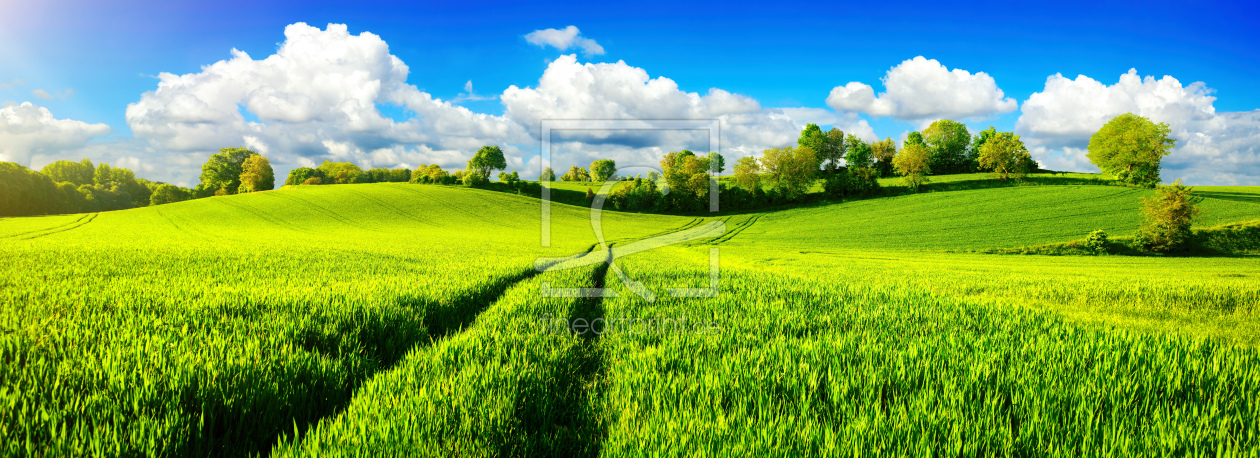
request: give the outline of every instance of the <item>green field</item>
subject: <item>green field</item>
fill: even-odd
[[[223,455],[332,456],[429,455],[1056,455],[1245,455],[1260,454],[1260,257],[1003,256],[949,251],[1026,246],[1079,239],[1095,228],[1126,236],[1138,228],[1141,189],[1071,184],[942,191],[710,218],[603,212],[602,227],[617,261],[548,272],[534,270],[536,258],[578,255],[597,262],[609,256],[591,231],[590,209],[552,204],[550,247],[540,247],[540,203],[530,198],[481,190],[411,184],[365,184],[303,187],[96,214],[0,219],[0,453],[9,456]],[[1260,218],[1260,191],[1203,187],[1204,227]],[[709,222],[724,220],[727,234],[621,257],[633,242]],[[708,298],[670,298],[666,288],[707,286],[711,250],[720,252],[720,295]],[[543,288],[605,287],[616,289],[618,297],[542,297]],[[657,292],[648,302],[621,280],[621,274]],[[605,323],[602,332],[571,332],[578,319]]]

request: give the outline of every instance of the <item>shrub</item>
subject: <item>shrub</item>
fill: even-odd
[[[1088,235],[1084,243],[1085,248],[1097,254],[1106,254],[1108,240],[1106,232],[1102,230],[1095,230]]]
[[[1145,219],[1140,232],[1142,243],[1139,248],[1149,251],[1166,253],[1181,250],[1187,247],[1193,234],[1191,229],[1193,218],[1202,212],[1196,206],[1203,198],[1192,195],[1193,188],[1184,186],[1178,179],[1174,184],[1157,189],[1155,198],[1143,198]]]
[[[321,177],[315,176],[317,177],[312,177],[307,179],[300,184],[304,185],[320,185],[324,183]]]
[[[472,171],[464,174],[462,178],[462,184],[467,187],[484,188],[489,182],[488,178],[479,171]]]

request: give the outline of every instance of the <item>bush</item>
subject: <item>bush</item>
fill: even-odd
[[[1087,237],[1084,243],[1084,247],[1097,254],[1106,254],[1108,241],[1106,232],[1102,230],[1097,230],[1090,233]]]
[[[324,183],[321,177],[316,176],[307,179],[300,184],[305,185],[320,185]]]
[[[1155,197],[1143,198],[1145,219],[1139,234],[1141,241],[1140,248],[1147,251],[1166,253],[1186,249],[1194,233],[1191,229],[1193,218],[1202,213],[1196,206],[1203,199],[1192,195],[1193,188],[1185,186],[1178,180],[1172,185],[1159,188]]]
[[[461,180],[463,185],[467,187],[484,188],[489,183],[489,179],[479,171],[471,171],[464,174]]]

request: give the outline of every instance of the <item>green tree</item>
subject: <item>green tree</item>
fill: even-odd
[[[322,184],[346,184],[359,183],[363,172],[359,166],[349,162],[333,162],[325,160],[318,168],[322,176]]]
[[[1167,123],[1155,123],[1146,118],[1129,113],[1125,113],[1110,120],[1092,136],[1089,142],[1087,158],[1104,172],[1112,175],[1124,182],[1137,185],[1152,187],[1159,183],[1162,158],[1170,153],[1175,144],[1175,140],[1169,137],[1170,129]]]
[[[964,124],[947,119],[943,119],[934,122],[923,131],[922,139],[929,148],[931,156],[929,167],[936,174],[968,173],[973,171],[972,160],[968,155],[971,135]]]
[[[845,157],[848,167],[855,168],[867,168],[871,166],[874,156],[871,146],[856,136],[851,134],[846,137],[845,143],[847,151]]]
[[[76,162],[65,160],[60,160],[49,164],[42,168],[40,172],[55,182],[69,182],[76,186],[93,184],[95,176],[95,167],[89,159],[83,159],[82,161]]]
[[[923,137],[921,133],[917,131],[913,131],[907,134],[907,138],[903,146],[904,149],[905,144],[918,144],[926,147],[927,146],[923,139]]]
[[[162,183],[158,185],[151,194],[150,199],[150,205],[159,205],[183,201],[191,198],[191,193],[185,189],[175,185]]]
[[[228,193],[232,193],[240,188],[240,176],[243,171],[243,163],[250,157],[259,154],[249,149],[238,147],[221,148],[219,153],[214,153],[202,167],[201,182],[211,193],[215,193],[219,190],[224,190]]]
[[[565,174],[561,176],[561,180],[565,181],[586,182],[592,181],[589,173],[586,169],[573,165]]]
[[[802,131],[798,140],[798,146],[808,147],[817,152],[824,148],[827,140],[825,135],[819,126],[813,123],[809,123]]]
[[[707,157],[699,157],[689,150],[667,153],[660,163],[664,178],[670,192],[665,199],[666,203],[677,209],[687,211],[700,209],[708,197],[710,188],[709,161]]]
[[[926,146],[921,143],[907,142],[894,158],[893,163],[894,170],[903,177],[903,184],[912,190],[917,192],[921,184],[927,181],[926,175],[930,173],[931,169],[929,163],[931,156]]]
[[[761,165],[775,183],[775,187],[781,195],[788,199],[795,199],[804,195],[813,184],[819,170],[820,162],[815,151],[811,148],[804,146],[771,148],[764,151],[761,161]]]
[[[760,177],[761,168],[757,159],[753,156],[746,156],[738,160],[734,167],[735,178],[738,186],[751,192],[761,188]]]
[[[1144,206],[1143,210],[1145,218],[1139,233],[1139,242],[1145,250],[1160,252],[1171,252],[1186,248],[1191,240],[1193,219],[1203,212],[1197,206],[1203,198],[1193,195],[1193,188],[1182,185],[1181,181],[1177,180],[1172,185],[1158,188],[1153,198],[1142,198]]]
[[[611,159],[601,159],[592,162],[589,169],[592,182],[604,182],[614,178],[617,170],[615,161]]]
[[[716,152],[710,152],[707,157],[709,174],[718,176],[725,171],[725,160],[723,156]]]
[[[545,167],[542,172],[539,179],[540,182],[552,182],[556,180],[556,176],[553,169],[550,167]]]
[[[1008,132],[998,132],[985,138],[978,152],[978,160],[980,168],[993,171],[1001,180],[1008,180],[1013,177],[1017,179],[1022,178],[1024,174],[1028,172],[1027,167],[1031,160],[1031,156],[1018,135]]]
[[[472,159],[468,161],[468,169],[479,172],[482,177],[490,177],[493,170],[504,170],[507,166],[503,151],[497,146],[483,146],[477,152]]]
[[[847,148],[846,137],[843,131],[833,127],[832,129],[826,132],[826,140],[823,144],[822,149],[816,152],[825,170],[829,173],[835,174],[841,168],[841,160],[847,155]]]
[[[241,183],[241,188],[246,192],[254,192],[274,189],[274,173],[267,157],[256,155],[248,158],[243,165],[243,171],[239,179]]]
[[[897,153],[896,142],[890,137],[874,143],[870,145],[875,164],[875,168],[879,176],[889,176],[893,175],[892,162]]]
[[[285,182],[285,185],[301,185],[306,183],[309,179],[317,177],[322,178],[322,172],[316,169],[308,167],[300,167],[290,171],[289,175]]]

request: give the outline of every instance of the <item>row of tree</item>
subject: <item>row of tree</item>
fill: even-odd
[[[13,162],[0,162],[0,209],[0,216],[19,216],[108,211],[171,203],[196,198],[273,189],[274,178],[272,168],[267,158],[245,148],[223,148],[203,165],[200,184],[191,189],[171,184],[137,178],[132,170],[103,163],[95,166],[88,158],[77,162],[67,160],[55,161],[36,172]]]

